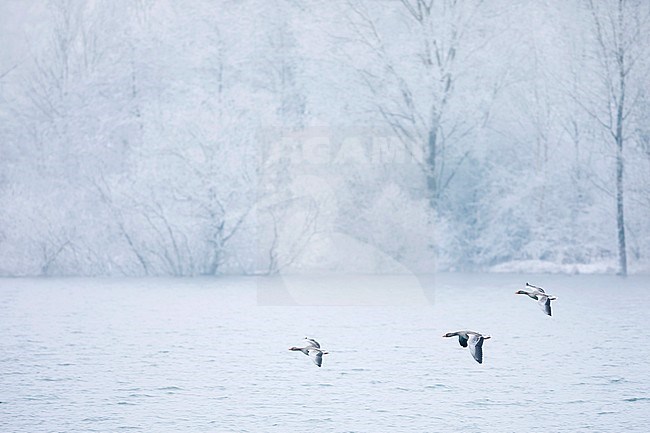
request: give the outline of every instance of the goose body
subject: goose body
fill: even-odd
[[[474,359],[480,364],[482,364],[483,357],[483,353],[482,348],[484,340],[491,338],[491,336],[485,336],[477,332],[464,330],[464,331],[449,332],[443,335],[443,337],[449,337],[458,336],[459,344],[463,347],[468,347],[471,354]]]
[[[536,300],[538,304],[545,314],[552,317],[551,306],[551,301],[557,299],[556,297],[551,295],[547,294],[543,288],[526,283],[526,289],[522,290],[518,290],[515,294],[521,294],[526,295],[531,298]]]
[[[304,346],[300,347],[293,346],[288,350],[295,351],[300,351],[311,358],[314,363],[319,367],[323,366],[322,365],[322,356],[329,353],[322,350],[319,343],[316,340],[306,337],[305,338],[306,341]]]

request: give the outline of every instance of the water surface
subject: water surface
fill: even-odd
[[[108,432],[131,431],[160,432],[436,432],[521,431],[646,432],[650,416],[649,317],[650,277],[482,275],[455,274],[431,276],[417,303],[388,305],[299,305],[295,302],[262,302],[265,284],[253,278],[108,280],[96,279],[0,279],[0,432]],[[484,363],[479,366],[455,340],[441,338],[442,333],[459,329],[472,329],[493,335],[484,345]],[[546,317],[532,300],[513,294],[525,281],[540,284],[558,297],[552,318]],[[301,353],[286,350],[306,336],[317,338],[330,352],[320,369]],[[345,281],[339,277],[331,283],[339,293]],[[314,290],[327,291],[327,282],[321,280]],[[356,280],[349,285],[355,290],[366,280]]]

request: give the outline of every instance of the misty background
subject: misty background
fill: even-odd
[[[2,276],[72,275],[107,276],[253,274],[329,271],[378,273],[451,271],[650,272],[650,93],[649,71],[650,3],[643,1],[521,1],[383,0],[379,1],[209,0],[24,1],[5,0],[0,3],[0,270]]]

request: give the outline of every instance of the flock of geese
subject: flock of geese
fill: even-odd
[[[449,332],[443,335],[443,337],[458,337],[459,343],[462,347],[468,347],[473,358],[480,364],[482,364],[483,358],[483,342],[492,337],[468,330]],[[525,295],[537,301],[538,304],[547,316],[551,316],[551,301],[556,300],[556,297],[548,294],[540,287],[526,283],[524,290],[519,290],[514,294],[520,294]],[[322,349],[319,343],[315,340],[305,336],[305,342],[303,347],[292,347],[288,350],[295,351],[299,351],[310,357],[318,367],[322,367],[323,356],[329,353]]]

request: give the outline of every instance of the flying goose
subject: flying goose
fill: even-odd
[[[551,301],[557,299],[556,297],[545,293],[544,289],[540,287],[536,286],[526,283],[527,290],[519,290],[514,294],[521,294],[526,295],[533,299],[537,300],[540,307],[548,316],[551,316]]]
[[[459,342],[462,347],[469,347],[470,352],[474,359],[480,364],[482,364],[483,356],[482,347],[484,340],[491,338],[491,336],[485,336],[479,333],[472,331],[457,331],[455,332],[450,332],[443,335],[443,337],[449,337],[458,336]]]
[[[320,344],[315,340],[308,337],[305,337],[306,342],[304,347],[292,347],[288,350],[295,351],[300,351],[311,358],[314,363],[319,367],[323,366],[322,365],[322,356],[329,353],[324,351],[320,348]]]

